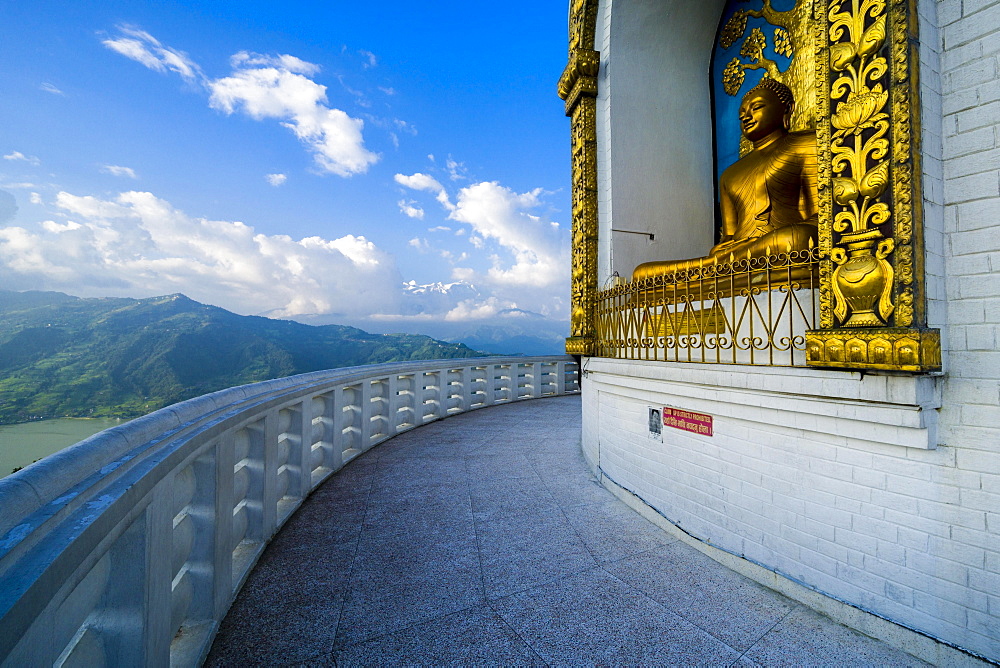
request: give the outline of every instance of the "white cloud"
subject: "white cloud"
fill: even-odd
[[[450,156],[446,161],[446,168],[449,173],[450,178],[454,181],[467,179],[466,175],[467,169],[463,163],[455,161]]]
[[[451,202],[447,193],[443,186],[435,179],[431,176],[420,172],[410,175],[396,174],[394,178],[397,183],[411,189],[429,192],[435,194],[437,201],[449,211],[454,210],[454,206]]]
[[[363,66],[366,69],[376,67],[378,64],[378,60],[375,54],[370,51],[366,50],[359,50],[358,52],[366,61]]]
[[[447,226],[436,226],[428,229],[429,232],[450,231],[452,230],[452,228]]]
[[[418,134],[417,130],[412,124],[400,119],[393,119],[393,123],[399,130],[407,133],[414,136]]]
[[[481,182],[459,189],[454,204],[442,184],[429,174],[418,173],[411,175],[396,174],[397,183],[413,190],[432,193],[448,213],[448,219],[469,225],[456,230],[456,236],[466,235],[480,257],[484,254],[489,267],[485,272],[469,266],[455,266],[451,273],[455,280],[474,282],[488,287],[494,296],[537,312],[563,317],[566,307],[564,292],[568,293],[570,259],[568,234],[545,218],[533,212],[542,206],[543,190],[539,188],[523,193],[518,193],[496,182]],[[453,174],[460,173],[461,165],[449,158],[449,171]],[[464,263],[467,257],[455,261]],[[483,303],[480,299],[477,313]]]
[[[409,239],[408,245],[416,249],[421,252],[425,252],[431,249],[428,242],[426,239],[417,238]]]
[[[186,80],[191,81],[202,78],[201,69],[184,53],[164,46],[155,38],[145,31],[129,26],[118,26],[118,30],[125,36],[107,39],[102,42],[106,47],[151,69],[160,72],[173,71]]]
[[[80,224],[69,220],[66,224],[62,224],[49,220],[41,223],[44,230],[57,234],[64,232],[72,231],[81,228]]]
[[[4,159],[10,161],[23,161],[35,166],[40,165],[40,159],[34,156],[27,156],[18,151],[14,151],[3,156]]]
[[[195,299],[243,313],[270,312],[281,317],[324,312],[362,318],[374,313],[397,313],[400,307],[401,281],[392,258],[364,237],[349,235],[331,241],[316,236],[297,240],[285,235],[264,235],[244,223],[191,217],[150,193],[130,191],[109,200],[60,192],[55,203],[65,222],[45,221],[30,229],[26,226],[0,228],[0,283],[15,289],[59,289],[83,296],[148,296],[180,291]]]
[[[274,173],[272,174],[268,174],[264,177],[270,185],[276,187],[283,185],[287,180],[287,175],[280,173]]]
[[[314,161],[323,171],[346,177],[364,172],[380,158],[365,147],[362,133],[364,122],[328,105],[327,87],[311,79],[321,71],[319,66],[287,54],[267,55],[241,51],[231,57],[230,62],[233,72],[228,76],[213,80],[206,77],[198,65],[184,53],[163,45],[149,33],[130,26],[118,26],[120,36],[103,40],[105,46],[158,72],[174,71],[186,80],[198,83],[209,92],[209,106],[229,115],[240,112],[256,120],[274,119],[293,132],[296,137],[313,155]]]
[[[320,66],[300,59],[294,56],[284,54],[276,56],[271,56],[244,51],[240,51],[230,58],[230,63],[233,69],[243,69],[257,66],[272,67],[307,76],[316,76],[321,70]]]
[[[396,90],[392,87],[384,87],[380,86],[377,88],[387,96],[392,96],[396,95]]]
[[[417,203],[411,200],[400,200],[397,204],[399,205],[400,211],[409,217],[416,219],[422,220],[425,214],[424,210],[417,205]]]
[[[422,173],[416,173],[409,176],[401,174],[396,174],[394,178],[396,182],[408,188],[436,193],[443,192],[444,188],[437,180],[430,176]]]
[[[206,83],[210,92],[210,106],[229,114],[240,111],[257,120],[278,119],[314,154],[314,160],[323,170],[342,176],[363,173],[380,157],[365,148],[362,133],[364,121],[348,116],[344,111],[326,106],[326,87],[305,76],[317,72],[319,67],[290,56],[262,56],[258,54],[241,53],[233,58],[234,72],[229,76]]]
[[[66,94],[54,85],[48,82],[43,82],[39,87],[40,90],[53,94],[62,96]]]
[[[115,176],[126,177],[133,179],[138,179],[138,176],[132,168],[116,165],[101,165],[101,171]]]
[[[490,319],[494,318],[502,311],[517,308],[515,303],[501,300],[493,295],[481,301],[473,299],[464,300],[458,304],[445,315],[445,321],[472,321]]]
[[[29,196],[30,202],[33,204],[42,204],[42,199],[40,194],[36,192],[31,192]]]

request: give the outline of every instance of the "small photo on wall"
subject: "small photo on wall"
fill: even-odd
[[[662,419],[661,408],[649,406],[648,409],[648,424],[649,438],[657,441],[662,442]]]

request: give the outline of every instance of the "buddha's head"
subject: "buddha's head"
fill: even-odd
[[[753,142],[765,138],[777,130],[787,131],[794,102],[791,90],[783,84],[769,77],[764,77],[758,85],[746,93],[739,108],[739,118],[742,132],[747,139]]]

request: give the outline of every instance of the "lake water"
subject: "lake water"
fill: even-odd
[[[80,418],[61,418],[20,424],[0,426],[0,477],[9,475],[13,468],[27,466],[36,460],[59,451],[105,429],[122,424],[123,421],[111,418],[84,419]]]

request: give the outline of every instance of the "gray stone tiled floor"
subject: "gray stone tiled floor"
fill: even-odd
[[[224,620],[206,666],[355,665],[532,665],[893,666],[922,665],[919,660],[855,632],[729,570],[651,524],[614,497],[591,476],[579,450],[580,398],[562,397],[500,406],[460,415],[405,433],[357,458],[317,490],[270,544]]]

